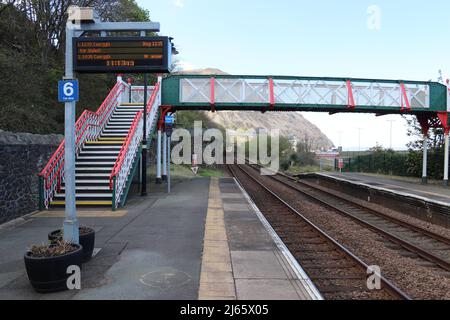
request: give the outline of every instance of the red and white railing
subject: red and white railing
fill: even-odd
[[[113,192],[112,199],[113,199],[112,206],[115,210],[121,203],[123,194],[127,191],[128,179],[133,179],[130,176],[135,161],[138,155],[139,148],[143,137],[143,113],[141,110],[135,117],[130,130],[123,144],[118,157],[110,175],[110,188]],[[161,104],[161,92],[160,88],[161,84],[160,81],[154,88],[150,98],[147,104],[147,133],[150,134],[156,126],[158,118],[158,109]]]
[[[78,155],[85,142],[97,139],[117,106],[122,103],[124,93],[129,92],[130,87],[127,83],[123,82],[120,75],[116,84],[102,104],[96,112],[85,110],[76,122],[75,127],[76,154]],[[61,184],[64,178],[64,168],[65,140],[63,140],[43,170],[39,173],[40,183],[40,209],[48,208],[55,194],[60,191]]]

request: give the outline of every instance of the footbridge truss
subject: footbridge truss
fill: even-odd
[[[447,86],[436,82],[429,82],[394,80],[335,78],[277,76],[191,75],[173,75],[164,79],[162,85],[162,101],[164,105],[170,106],[175,110],[229,110],[284,111],[309,111],[334,113],[343,112],[351,112],[374,113],[378,115],[407,113],[414,114],[434,114],[450,111]]]

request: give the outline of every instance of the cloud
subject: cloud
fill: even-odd
[[[176,7],[181,8],[185,7],[184,6],[184,0],[174,0],[173,3]]]
[[[177,69],[181,71],[186,71],[195,70],[196,68],[196,66],[189,62],[184,60],[179,60],[178,62],[177,60],[175,64]]]

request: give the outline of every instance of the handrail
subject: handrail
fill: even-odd
[[[122,93],[127,89],[130,90],[129,85],[124,82],[119,78],[115,85],[101,105],[95,113],[86,109],[75,123],[75,140],[76,154],[78,155],[85,142],[89,140],[95,140],[100,134],[115,108],[120,102]],[[38,175],[42,182],[41,199],[44,203],[39,206],[48,208],[50,202],[56,192],[59,191],[64,174],[64,170],[65,138],[60,144],[42,171]]]
[[[115,163],[110,176],[110,190],[114,189],[113,188],[112,181],[113,181],[113,177],[117,175],[123,163],[128,150],[130,144],[135,134],[140,121],[141,121],[143,113],[142,111],[139,111],[136,115],[132,123],[131,128],[121,148],[118,156]]]
[[[121,195],[123,194],[126,180],[132,167],[139,144],[142,140],[143,128],[143,111],[139,111],[136,115],[133,121],[129,132],[122,146],[113,168],[110,175],[110,190],[114,190],[115,194],[112,195],[113,199],[113,210],[119,205]],[[158,109],[158,105],[155,106],[155,102],[159,103],[161,82],[158,82],[155,87],[149,100],[146,107],[147,107],[148,118],[147,120],[149,132],[150,132],[152,123],[155,123],[154,119]]]

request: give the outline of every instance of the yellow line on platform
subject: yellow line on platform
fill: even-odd
[[[236,292],[232,270],[230,251],[225,226],[223,204],[220,195],[219,182],[218,178],[214,177],[210,181],[209,197],[204,239],[202,265],[201,269],[199,293],[198,300],[236,300]]]
[[[77,217],[85,217],[89,218],[100,217],[122,217],[128,214],[128,210],[120,210],[114,211],[110,210],[77,210]],[[62,210],[51,210],[49,211],[42,211],[32,216],[34,217],[41,218],[60,218],[65,217],[65,212]]]

